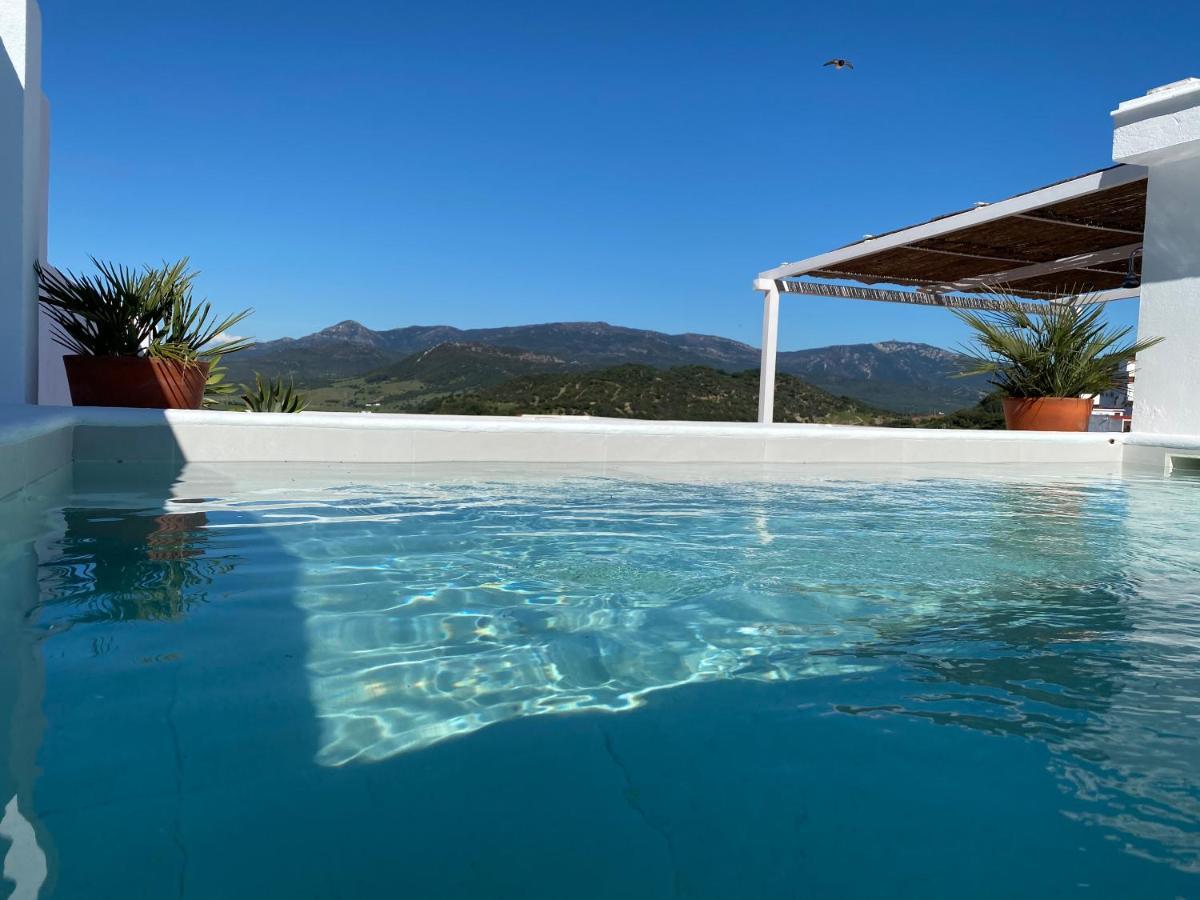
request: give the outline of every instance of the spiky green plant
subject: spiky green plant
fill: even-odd
[[[187,361],[207,361],[211,364],[225,355],[253,347],[253,339],[231,337],[227,334],[253,312],[249,308],[221,319],[217,318],[208,300],[195,300],[192,295],[192,281],[197,273],[187,270],[189,260],[185,257],[174,265],[182,265],[187,279],[173,295],[169,309],[151,341],[150,355]]]
[[[285,385],[282,378],[265,379],[255,371],[255,383],[253,387],[242,385],[244,393],[242,397],[246,410],[252,412],[299,413],[307,407],[307,401],[304,395],[296,392],[292,381]]]
[[[1014,297],[1004,295],[1009,308],[994,312],[955,310],[956,316],[974,331],[975,346],[962,348],[975,362],[963,375],[984,374],[994,376],[988,380],[1006,396],[1019,398],[1068,397],[1099,393],[1123,383],[1122,365],[1138,353],[1162,341],[1159,337],[1131,341],[1132,328],[1111,328],[1103,320],[1103,304],[1092,301],[1048,303],[1044,311],[1026,312]]]
[[[248,338],[223,339],[223,335],[251,314],[248,309],[220,320],[215,316],[208,301],[196,301],[191,294],[196,272],[189,269],[188,257],[159,267],[145,266],[140,270],[91,258],[99,274],[86,276],[36,265],[39,282],[39,299],[51,320],[54,339],[72,354],[92,356],[150,356],[187,362],[214,360],[252,345]]]
[[[179,296],[187,289],[191,279],[184,261],[156,269],[148,267],[141,270],[93,259],[97,275],[81,275],[35,265],[39,283],[39,299],[51,321],[53,339],[71,354],[89,356],[143,356]]]

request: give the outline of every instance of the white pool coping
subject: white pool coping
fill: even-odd
[[[489,417],[314,412],[292,415],[233,412],[18,406],[0,406],[0,497],[65,465],[83,461],[172,464],[254,462],[417,464],[430,463],[625,464],[631,463],[849,465],[857,466],[1051,464],[1069,472],[1073,467],[1104,465],[1163,471],[1171,453],[1200,456],[1200,435],[1016,432],[789,424],[680,422],[568,417]]]

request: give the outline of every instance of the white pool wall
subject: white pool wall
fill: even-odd
[[[70,409],[16,405],[5,407],[0,405],[0,497],[6,496],[72,463],[73,459],[75,411]]]
[[[1193,468],[1200,467],[1200,436],[1193,435],[1131,433],[1123,435],[1122,467],[1127,470],[1151,473],[1158,472],[1169,475],[1175,470],[1183,467],[1184,463],[1190,462]]]
[[[226,412],[13,406],[0,407],[0,497],[74,462],[102,462],[187,464],[260,463],[484,464],[489,463],[577,464],[783,464],[831,466],[1048,465],[1066,472],[1079,467],[1164,471],[1171,453],[1200,455],[1199,438],[1150,435],[904,429],[788,424],[668,422],[557,417],[469,417],[343,413],[265,414]]]

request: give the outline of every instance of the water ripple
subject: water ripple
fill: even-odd
[[[58,561],[47,567],[45,611],[51,615],[181,615],[196,598],[239,578],[251,593],[271,583],[270,560],[255,551],[255,536],[267,532],[301,563],[301,580],[291,599],[306,614],[308,687],[322,729],[318,761],[327,767],[378,761],[511,719],[581,711],[618,712],[636,707],[655,691],[725,678],[775,682],[852,673],[902,685],[887,701],[831,706],[836,714],[919,720],[1045,745],[1062,788],[1084,804],[1069,814],[1115,833],[1129,852],[1200,872],[1200,507],[1194,483],[1110,478],[927,479],[905,482],[704,483],[574,477],[519,481],[434,481],[253,492],[189,505],[184,538],[153,518],[141,523],[143,544],[157,542],[163,556],[112,570],[93,542],[130,517],[96,512],[79,520]],[[175,587],[176,604],[129,607],[127,594],[154,597],[165,582]]]

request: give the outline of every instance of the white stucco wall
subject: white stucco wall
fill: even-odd
[[[1139,355],[1133,429],[1146,434],[1200,434],[1200,79],[1187,79],[1120,105],[1114,113],[1114,160],[1148,166],[1149,174],[1139,324],[1139,337],[1164,337],[1163,343]]]
[[[41,14],[35,0],[0,0],[0,41],[4,50],[0,63],[0,401],[33,403],[38,401],[38,364],[39,322],[34,261],[44,257],[46,242],[46,193],[48,182],[48,105],[41,89]]]
[[[43,310],[39,310],[38,327],[38,403],[44,405],[71,405],[70,394],[63,361],[64,349],[54,341],[50,319]],[[50,176],[50,113],[48,101],[43,93],[42,100],[43,113],[41,119],[42,131],[40,176],[41,180],[39,192],[41,201],[39,225],[41,237],[38,259],[49,260],[47,240],[49,180]]]
[[[1139,356],[1137,376],[1137,400],[1134,407],[1135,429],[1146,432],[1200,434],[1200,156],[1152,167],[1150,176],[1143,264],[1143,288],[1139,320],[1139,335],[1164,337],[1163,343]]]

